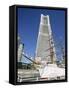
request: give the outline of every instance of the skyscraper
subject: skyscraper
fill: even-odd
[[[56,61],[56,57],[54,44],[52,35],[52,31],[51,28],[49,15],[43,16],[45,15],[41,14],[40,24],[39,29],[37,42],[36,51],[36,57],[40,57],[41,59],[41,61],[46,61],[48,63],[49,62],[54,63]]]
[[[20,38],[18,35],[18,62],[20,62],[22,58],[23,48],[24,50],[24,44],[21,43]]]

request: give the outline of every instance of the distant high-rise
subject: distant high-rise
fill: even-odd
[[[18,62],[20,62],[22,58],[23,48],[24,50],[24,44],[21,43],[20,38],[18,35]]]
[[[51,28],[49,15],[45,16],[42,14],[41,15],[40,24],[39,29],[37,42],[36,53],[36,57],[40,57],[42,61],[44,61],[54,63],[56,60],[55,47],[54,46],[52,34]]]

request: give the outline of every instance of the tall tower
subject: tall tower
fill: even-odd
[[[18,62],[21,62],[23,50],[24,48],[24,44],[21,43],[20,38],[18,35]]]
[[[36,57],[40,57],[41,59],[41,61],[46,61],[48,63],[49,62],[54,63],[56,60],[55,49],[53,41],[52,33],[51,28],[49,15],[45,16],[42,14],[41,15],[40,23],[38,37],[37,42],[36,53]]]

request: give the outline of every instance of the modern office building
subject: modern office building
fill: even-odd
[[[55,49],[54,45],[54,41],[53,40],[51,27],[49,15],[43,16],[45,15],[41,14],[40,24],[39,29],[37,42],[36,51],[36,58],[39,57],[41,58],[41,61],[44,61],[48,63],[48,62],[55,63],[56,59]]]
[[[20,38],[18,35],[18,62],[21,62],[23,50],[24,48],[24,44],[21,43]]]
[[[18,39],[18,48],[21,42],[19,35],[17,39]]]

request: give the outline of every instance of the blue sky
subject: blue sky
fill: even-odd
[[[24,43],[24,49],[25,53],[27,53],[30,57],[34,57],[36,48],[37,39],[39,28],[40,18],[41,14],[48,15],[50,16],[51,27],[53,35],[54,41],[59,42],[61,37],[61,41],[64,42],[65,38],[65,11],[55,10],[41,9],[37,9],[23,8],[18,8],[18,33],[21,39],[21,42]]]

